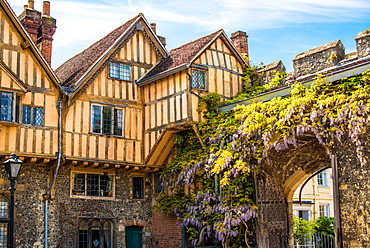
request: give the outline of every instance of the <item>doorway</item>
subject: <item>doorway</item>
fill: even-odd
[[[128,226],[130,227],[126,227],[126,248],[142,248],[142,227],[138,226]]]

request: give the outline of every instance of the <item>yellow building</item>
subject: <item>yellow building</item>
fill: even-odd
[[[332,169],[326,169],[318,174],[312,178],[306,183],[302,189],[302,184],[295,192],[293,199],[293,214],[297,216],[306,220],[316,219],[322,216],[330,217],[334,217],[333,191],[332,174]],[[300,191],[301,193],[301,204],[299,203],[300,199]]]

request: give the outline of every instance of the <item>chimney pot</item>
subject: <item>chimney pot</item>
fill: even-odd
[[[29,8],[35,9],[34,8],[34,0],[29,0],[28,3]]]
[[[156,35],[156,23],[150,23],[151,28]]]
[[[28,8],[28,5],[24,5],[24,10],[25,12]]]
[[[43,4],[43,15],[51,16],[50,15],[50,2],[48,1],[44,1]]]

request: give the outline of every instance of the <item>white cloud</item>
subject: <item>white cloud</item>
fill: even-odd
[[[370,13],[370,0],[327,0],[323,1],[311,0],[200,0],[107,0],[88,1],[84,0],[51,0],[51,15],[57,19],[57,31],[54,37],[54,64],[59,64],[104,36],[110,31],[122,24],[139,13],[144,13],[149,22],[156,22],[161,23],[160,32],[170,36],[163,26],[173,30],[173,26],[179,26],[188,28],[182,32],[192,33],[201,29],[205,34],[223,28],[227,31],[231,31],[239,29],[249,31],[254,30],[278,28],[305,23],[316,23],[341,22],[361,20]],[[24,4],[27,4],[27,0],[7,0],[18,15],[21,12]],[[35,9],[42,10],[42,0],[36,0]],[[189,39],[182,42],[184,43],[195,38],[189,35]]]

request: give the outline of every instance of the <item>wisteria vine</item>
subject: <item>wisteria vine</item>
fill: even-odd
[[[366,127],[365,123],[370,120],[370,71],[344,79],[334,83],[327,83],[323,77],[319,76],[309,88],[298,83],[293,85],[291,95],[284,97],[276,98],[266,102],[258,102],[245,106],[239,106],[228,112],[217,113],[216,109],[207,109],[210,114],[203,122],[197,124],[205,147],[199,141],[198,136],[192,131],[182,132],[177,135],[175,148],[173,154],[173,159],[164,172],[162,178],[166,189],[158,199],[158,209],[176,214],[183,227],[185,227],[194,245],[207,244],[221,244],[225,247],[248,247],[253,242],[251,221],[257,216],[257,209],[253,201],[253,174],[258,166],[264,163],[271,163],[269,151],[286,149],[290,146],[296,146],[297,138],[307,132],[313,133],[320,144],[327,148],[329,153],[335,140],[341,141],[344,136],[355,144],[358,158],[363,167],[367,162],[364,152],[365,147],[362,143],[361,136]],[[213,108],[217,98],[214,93],[211,97]]]

